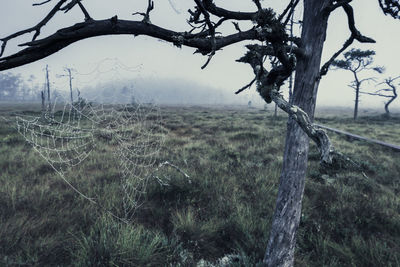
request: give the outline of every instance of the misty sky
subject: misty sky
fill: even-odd
[[[215,87],[233,93],[251,80],[253,75],[251,68],[244,64],[235,62],[245,51],[243,42],[219,51],[205,70],[200,69],[207,57],[199,55],[193,55],[194,49],[188,48],[179,49],[166,42],[148,37],[118,36],[107,36],[94,38],[78,42],[47,58],[31,64],[14,69],[12,72],[28,76],[33,73],[41,83],[44,79],[43,69],[47,63],[51,67],[52,75],[61,74],[64,66],[74,67],[77,71],[75,82],[81,88],[94,83],[125,79],[144,80],[172,79],[190,81],[197,85],[192,87],[198,89],[200,85]],[[377,0],[353,0],[356,19],[356,25],[363,34],[376,40],[377,44],[360,44],[356,42],[352,47],[364,49],[372,49],[376,50],[375,64],[387,67],[383,77],[374,74],[378,79],[390,76],[394,77],[400,75],[399,61],[400,55],[398,48],[400,41],[400,21],[384,16],[379,8]],[[0,10],[1,37],[32,26],[45,16],[54,3],[38,7],[32,7],[33,0],[2,0],[3,6]],[[331,70],[320,84],[317,105],[344,106],[352,107],[354,101],[354,92],[347,85],[352,79],[351,73]],[[193,1],[181,0],[155,0],[155,9],[151,14],[151,20],[154,24],[177,31],[190,30],[185,22],[188,17],[187,8],[193,8]],[[146,10],[148,0],[116,0],[112,1],[98,0],[85,0],[83,2],[94,19],[102,19],[109,18],[117,14],[119,18],[141,20],[140,16],[131,16],[133,12]],[[322,61],[327,60],[344,42],[350,35],[347,25],[347,20],[342,10],[337,10],[330,18],[327,38]],[[52,33],[61,27],[69,26],[82,21],[84,16],[76,9],[67,14],[59,13],[42,31],[42,37]],[[255,7],[251,0],[220,1],[214,1],[218,5],[235,10],[254,11]],[[362,96],[360,107],[372,106],[381,107],[385,98]],[[29,40],[30,35],[8,43],[6,54],[17,51],[17,44]],[[271,0],[262,2],[265,8],[271,2],[278,13],[287,1]],[[252,93],[248,91],[234,97],[246,99],[258,99],[253,86]],[[226,35],[235,31],[233,25],[229,22],[222,29]],[[55,82],[60,88],[67,83],[59,77]],[[365,84],[365,90],[376,91],[373,84]],[[242,30],[248,29],[251,25],[241,23]],[[392,106],[400,109],[400,101],[395,101]],[[295,16],[301,18],[301,9]]]

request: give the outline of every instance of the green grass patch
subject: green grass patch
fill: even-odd
[[[278,188],[278,182],[282,165],[286,120],[284,116],[273,119],[272,114],[253,109],[163,108],[161,125],[165,138],[160,152],[155,159],[157,163],[169,161],[188,174],[188,178],[174,168],[161,168],[156,173],[159,180],[151,178],[141,199],[142,203],[127,223],[115,219],[109,212],[121,217],[125,216],[123,191],[118,160],[114,154],[116,142],[108,135],[99,132],[95,137],[98,142],[90,157],[81,164],[64,172],[69,181],[84,194],[95,199],[101,206],[91,204],[71,189],[50,166],[16,131],[10,110],[15,112],[22,108],[10,106],[0,114],[8,119],[0,127],[0,266],[7,266],[197,266],[256,266],[260,264],[265,251]],[[383,147],[362,142],[345,140],[342,136],[330,133],[335,148],[350,157],[362,167],[362,171],[358,168],[344,168],[327,171],[318,166],[319,155],[315,145],[311,145],[301,221],[297,237],[296,266],[400,266],[400,174],[399,153]],[[345,117],[322,116],[316,119],[323,124],[384,141],[400,144],[400,119],[396,118],[365,117],[355,122]],[[35,115],[35,111],[27,111],[26,114]]]

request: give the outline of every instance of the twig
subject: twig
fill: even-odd
[[[354,39],[353,35],[351,35],[349,39],[348,38],[344,44],[343,44],[342,48],[337,51],[322,67],[320,71],[319,78],[319,79],[323,76],[327,74],[328,71],[330,66],[339,55],[345,50],[353,43]]]
[[[91,16],[89,14],[86,9],[81,2],[82,1],[78,1],[78,4],[82,12],[84,13],[85,17],[85,21],[90,20],[92,20]]]
[[[327,9],[328,12],[331,12],[335,10],[340,7],[341,7],[346,4],[348,4],[353,1],[351,0],[339,0],[341,1],[336,1],[336,3],[335,4],[331,4]]]
[[[240,28],[238,23],[236,22],[232,22],[232,24],[233,24],[235,28],[239,33],[242,32]]]
[[[33,6],[40,6],[45,4],[53,0],[47,0],[39,3],[35,3],[31,5]]]
[[[140,12],[136,12],[131,15],[142,15],[144,17],[142,21],[146,23],[147,24],[151,24],[150,17],[150,13],[154,8],[154,2],[152,0],[148,0],[148,6],[146,12],[147,13]]]
[[[246,89],[251,87],[254,83],[256,80],[256,78],[254,78],[251,82],[243,87],[237,91],[236,90],[235,94],[239,94],[240,93]]]
[[[201,68],[202,69],[203,69],[208,65],[212,58],[215,54],[216,50],[215,29],[214,25],[211,23],[210,16],[208,12],[203,5],[201,0],[195,0],[196,3],[200,11],[203,15],[205,19],[205,23],[207,24],[211,37],[211,42],[212,50],[206,62]]]
[[[294,0],[291,8],[290,9],[290,10],[284,22],[283,21],[283,25],[287,25],[290,19],[291,18],[292,18],[296,7],[300,1],[301,0]]]
[[[2,44],[0,54],[1,58],[5,50],[7,42],[12,39],[16,38],[27,33],[29,33],[35,31],[35,33],[32,39],[32,41],[36,40],[36,39],[40,34],[41,28],[47,24],[60,9],[61,7],[67,0],[60,0],[51,10],[43,20],[41,21],[36,25],[32,27],[15,33],[1,39],[0,39],[3,43]]]
[[[295,8],[299,2],[299,0],[291,0],[291,1],[280,16],[279,15],[278,20],[281,21],[286,15],[289,11],[289,13],[285,21],[284,25],[286,25],[288,21],[288,19],[292,16],[290,15],[294,12]]]
[[[262,9],[262,8],[261,4],[259,0],[253,0],[253,1],[257,7],[257,8],[260,12]]]

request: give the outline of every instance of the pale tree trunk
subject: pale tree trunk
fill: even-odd
[[[354,88],[356,96],[355,97],[355,102],[353,118],[355,120],[357,119],[358,115],[359,98],[361,83],[362,83],[359,79],[357,73],[357,72],[358,67],[356,70],[352,70],[354,78],[354,82],[355,82],[353,86],[350,87]]]
[[[48,105],[48,115],[50,116],[51,112],[52,114],[51,100],[50,91],[50,87],[49,74],[48,65],[46,65],[46,83],[47,89]]]
[[[67,68],[67,69],[69,80],[70,93],[71,105],[73,105],[73,96],[72,81],[72,76],[71,69]]]
[[[354,114],[353,119],[356,120],[358,116],[358,112],[359,96],[359,87],[357,87],[356,90],[356,96],[355,101]]]
[[[386,116],[390,116],[389,106],[390,104],[394,99],[391,99],[389,102],[385,103],[384,109],[385,107]]]
[[[300,127],[293,119],[290,119],[288,124],[282,171],[280,181],[275,212],[273,218],[268,245],[264,259],[264,263],[268,266],[293,266],[296,237],[296,231],[300,221],[301,209],[307,166],[309,143],[309,138]],[[322,11],[330,2],[329,0],[304,0],[304,14],[302,36],[303,43],[301,48],[305,49],[306,55],[298,60],[296,71],[294,90],[292,103],[303,109],[313,119],[317,92],[319,81],[319,75],[322,50],[326,35],[328,15]]]

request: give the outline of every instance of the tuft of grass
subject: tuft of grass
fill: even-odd
[[[82,232],[81,234],[75,237],[77,244],[73,251],[72,249],[73,262],[75,266],[158,266],[163,265],[168,258],[168,247],[169,243],[167,238],[162,234],[147,230],[140,225],[128,225],[114,220],[108,216],[101,216],[94,224],[87,233]]]

